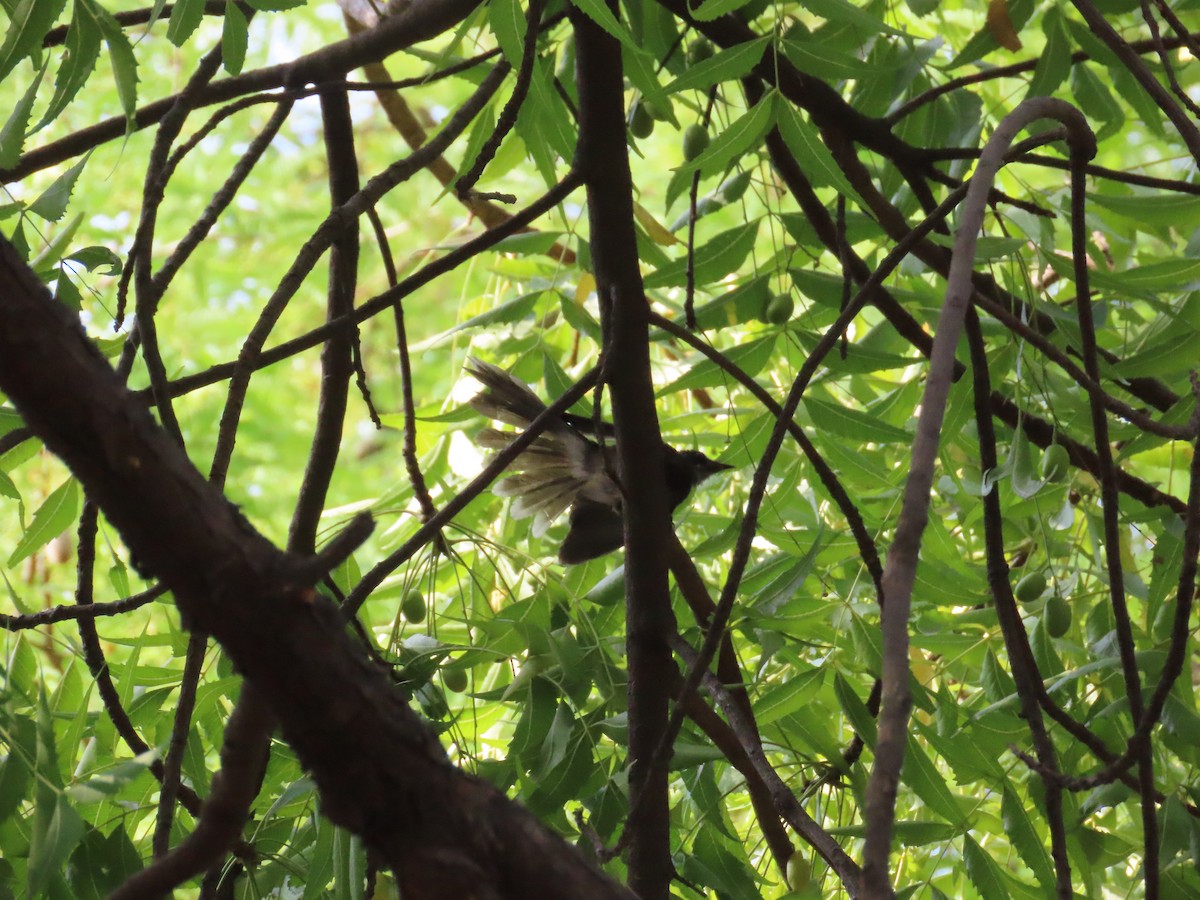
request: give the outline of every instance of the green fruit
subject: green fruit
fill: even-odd
[[[771,297],[764,306],[761,318],[766,322],[776,325],[783,325],[790,320],[794,311],[794,302],[790,294],[785,292]]]
[[[1070,606],[1065,599],[1056,593],[1049,598],[1044,611],[1044,622],[1047,633],[1054,638],[1062,638],[1070,628],[1072,620],[1072,612]]]
[[[710,58],[714,55],[714,48],[711,42],[707,38],[701,37],[691,43],[687,49],[686,60],[689,66],[693,66]]]
[[[725,203],[734,203],[743,196],[751,180],[751,172],[743,171],[735,174],[720,185],[719,192]]]
[[[1039,599],[1047,588],[1047,580],[1044,574],[1038,570],[1027,574],[1019,580],[1014,590],[1015,598],[1023,603],[1032,603]]]
[[[643,103],[638,103],[633,109],[630,120],[629,127],[630,132],[637,138],[642,139],[649,137],[653,131],[655,124],[654,120],[647,111]]]
[[[1066,448],[1060,444],[1053,442],[1045,451],[1042,459],[1041,472],[1043,479],[1050,482],[1060,482],[1064,480],[1070,468],[1070,461],[1069,454]]]
[[[448,690],[456,693],[460,693],[466,690],[468,682],[467,672],[462,669],[441,669],[441,678],[444,685]]]
[[[811,863],[802,851],[797,850],[792,853],[786,865],[786,880],[789,890],[793,892],[803,891],[808,885],[811,878]]]
[[[685,129],[683,140],[683,154],[685,161],[690,162],[699,156],[708,148],[710,140],[707,130],[699,124],[692,124]]]
[[[643,98],[640,103],[645,109],[648,115],[656,121],[667,121],[671,117],[657,103],[647,98]],[[667,100],[668,110],[671,102]]]
[[[426,618],[427,609],[424,597],[419,590],[412,589],[405,596],[401,606],[402,615],[408,621],[415,624],[422,622]]]

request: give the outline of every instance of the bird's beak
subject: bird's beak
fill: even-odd
[[[719,462],[715,460],[707,459],[697,469],[698,481],[706,479],[720,472],[730,470],[737,467]]]

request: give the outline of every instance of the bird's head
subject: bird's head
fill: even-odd
[[[698,450],[684,450],[679,452],[679,456],[686,468],[691,473],[693,486],[697,485],[713,475],[734,468],[733,466],[719,462],[710,458]]]

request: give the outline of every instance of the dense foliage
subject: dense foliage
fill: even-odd
[[[4,235],[218,489],[273,543],[308,557],[364,510],[377,527],[317,588],[358,615],[358,634],[460,768],[489,782],[640,893],[686,897],[883,896],[858,878],[864,859],[881,852],[899,897],[1200,896],[1200,731],[1191,609],[1200,526],[1196,343],[1200,329],[1200,2],[964,2],[487,0],[182,2],[145,9],[106,0],[3,0],[9,23],[0,53]],[[243,680],[220,644],[196,632],[65,465],[27,427],[16,402],[0,407],[0,573],[5,581],[0,670],[0,897],[103,897],[195,831]],[[568,568],[553,559],[566,522],[538,534],[477,476],[489,458],[471,439],[487,423],[466,403],[479,387],[461,368],[469,355],[504,366],[552,402],[599,364],[638,372],[638,360],[611,353],[629,286],[591,230],[603,200],[626,200],[646,300],[653,394],[664,439],[736,467],[704,484],[674,515],[684,553],[646,563],[671,568],[671,622],[630,642],[626,628],[655,587],[628,585],[620,553]],[[208,896],[448,896],[396,868],[371,833],[334,827],[295,748],[276,734],[243,830],[181,890]],[[930,367],[960,222],[979,225],[959,206],[987,139],[1023,100],[1054,97],[1076,106],[1097,140],[1094,159],[1067,120],[1024,130],[986,201],[983,232],[964,270],[970,307],[953,369]],[[622,188],[620,159],[588,154],[619,99],[632,182]],[[907,480],[936,462],[924,531],[900,520]],[[939,443],[923,457],[916,422],[933,419],[938,381],[948,388]],[[884,560],[904,529],[921,547],[914,583],[904,587],[902,552]],[[671,743],[631,776],[631,732]],[[669,690],[677,736],[639,691]],[[680,696],[702,647],[717,654],[710,675]],[[882,792],[897,744],[903,762],[894,808]],[[600,89],[619,56],[624,95]],[[646,639],[675,653],[640,662]],[[881,600],[899,612],[891,631],[881,625]],[[666,767],[664,794],[644,766]],[[478,896],[524,896],[511,884]]]

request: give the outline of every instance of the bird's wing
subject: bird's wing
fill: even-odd
[[[469,358],[465,369],[482,384],[484,389],[470,401],[472,407],[489,418],[522,427],[527,425],[546,409],[545,405],[528,386],[501,368],[474,358]]]
[[[581,499],[571,509],[568,532],[559,550],[558,558],[564,565],[579,564],[606,554],[621,547],[624,540],[622,514],[612,506]]]
[[[514,473],[497,482],[494,489],[498,495],[517,497],[510,513],[517,518],[535,516],[535,534],[544,533],[554,519],[581,497],[612,505],[619,502],[619,492],[608,475],[600,456],[600,448],[568,428],[560,432],[548,432],[540,435],[508,466]],[[476,441],[479,446],[498,451],[506,449],[519,434],[488,428],[477,434]]]

